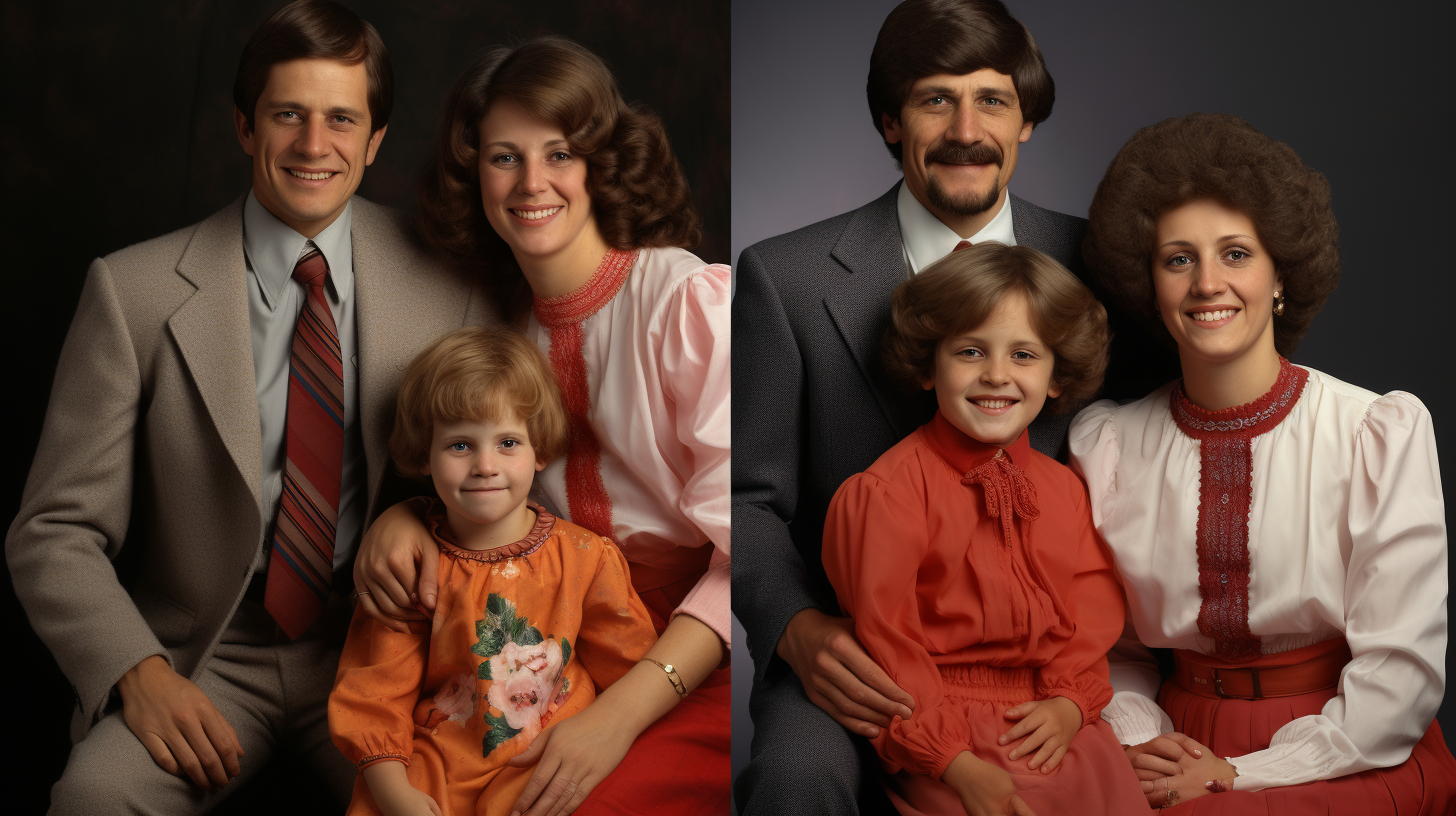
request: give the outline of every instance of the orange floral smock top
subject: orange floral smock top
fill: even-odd
[[[584,709],[598,693],[624,675],[657,640],[650,619],[630,582],[626,560],[614,544],[531,503],[537,521],[527,537],[503,548],[481,551],[459,548],[446,522],[442,505],[436,501],[425,521],[440,546],[439,595],[432,623],[408,634],[392,631],[357,608],[344,647],[329,704],[329,725],[334,744],[360,769],[385,759],[409,762],[416,740],[431,740],[449,764],[458,758],[463,775],[473,779],[524,751],[548,723]]]

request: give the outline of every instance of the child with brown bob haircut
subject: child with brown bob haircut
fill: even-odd
[[[1104,309],[1072,274],[1036,249],[988,242],[952,254],[896,288],[884,346],[885,366],[909,385],[935,391],[939,409],[934,418],[842,485],[830,504],[824,535],[823,559],[843,611],[854,619],[855,634],[879,666],[915,700],[910,719],[896,717],[871,740],[888,772],[886,790],[902,814],[1122,814],[1147,811],[1138,781],[1100,712],[1111,697],[1106,654],[1123,629],[1124,600],[1105,547],[1094,533],[1084,486],[1069,469],[1030,447],[1026,429],[1042,409],[1065,413],[1091,397],[1101,383],[1109,337]]]
[[[437,495],[425,519],[440,548],[439,597],[428,630],[398,632],[356,609],[328,707],[334,744],[361,769],[349,814],[508,814],[535,768],[508,764],[552,723],[580,711],[637,663],[657,638],[647,613],[630,582],[626,560],[613,543],[552,514],[527,498],[536,472],[565,450],[570,425],[549,362],[529,339],[518,332],[470,328],[445,335],[414,359],[403,374],[390,450],[399,471],[431,479]]]

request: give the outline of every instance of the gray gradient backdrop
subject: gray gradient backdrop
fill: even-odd
[[[1342,231],[1343,281],[1293,359],[1381,393],[1397,389],[1412,391],[1431,409],[1446,456],[1444,493],[1451,496],[1456,457],[1449,440],[1456,412],[1450,381],[1451,320],[1443,316],[1452,300],[1451,265],[1443,240],[1451,231],[1449,131],[1443,124],[1449,115],[1450,50],[1433,4],[1406,2],[1371,4],[1225,0],[1220,2],[1009,0],[1010,9],[1035,35],[1058,87],[1054,113],[1022,147],[1011,189],[1031,202],[1084,217],[1097,183],[1117,149],[1141,126],[1198,110],[1237,114],[1291,147],[1329,178]],[[732,26],[732,257],[752,243],[860,206],[886,191],[900,176],[870,119],[864,90],[869,54],[880,25],[894,3],[887,0],[734,0]],[[742,630],[734,621],[734,774],[746,763],[752,730],[746,707],[753,673]],[[1449,743],[1456,728],[1456,707],[1448,697],[1440,715]]]

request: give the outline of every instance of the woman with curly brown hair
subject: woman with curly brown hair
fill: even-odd
[[[1137,133],[1113,161],[1094,198],[1084,256],[1115,301],[1164,329],[1178,347],[1183,378],[1132,404],[1096,403],[1077,416],[1070,437],[1073,462],[1088,483],[1095,523],[1114,552],[1136,637],[1123,640],[1112,654],[1113,699],[1104,711],[1142,782],[1150,805],[1201,814],[1444,814],[1452,812],[1456,765],[1433,718],[1443,694],[1446,635],[1446,531],[1431,416],[1419,399],[1400,390],[1380,396],[1287,360],[1338,281],[1337,231],[1326,180],[1291,151],[1233,116],[1196,114],[1151,126]],[[1147,647],[1174,649],[1174,673],[1164,683]]]
[[[512,764],[537,766],[514,808],[523,813],[718,813],[727,808],[730,764],[729,593],[729,270],[679,249],[699,242],[699,222],[684,178],[656,115],[625,104],[610,72],[596,55],[564,37],[540,37],[518,46],[490,49],[457,80],[421,195],[421,231],[429,244],[489,277],[516,320],[548,356],[560,383],[571,420],[570,451],[542,472],[537,480],[545,507],[620,545],[630,564],[633,584],[653,616],[660,638],[645,658],[581,713],[548,729]],[[385,619],[407,617],[416,603],[414,565],[432,565],[429,537],[411,508],[399,505],[380,517],[361,549],[355,573],[364,603]],[[421,572],[417,602],[429,608],[434,578]]]

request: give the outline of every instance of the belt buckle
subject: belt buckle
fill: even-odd
[[[1223,669],[1213,668],[1214,689],[1219,697],[1228,699],[1255,700],[1263,698],[1258,668],[1252,667],[1235,669]],[[1252,696],[1244,696],[1232,694],[1225,691],[1222,686],[1222,678],[1219,671],[1246,671],[1250,673],[1252,685]]]

